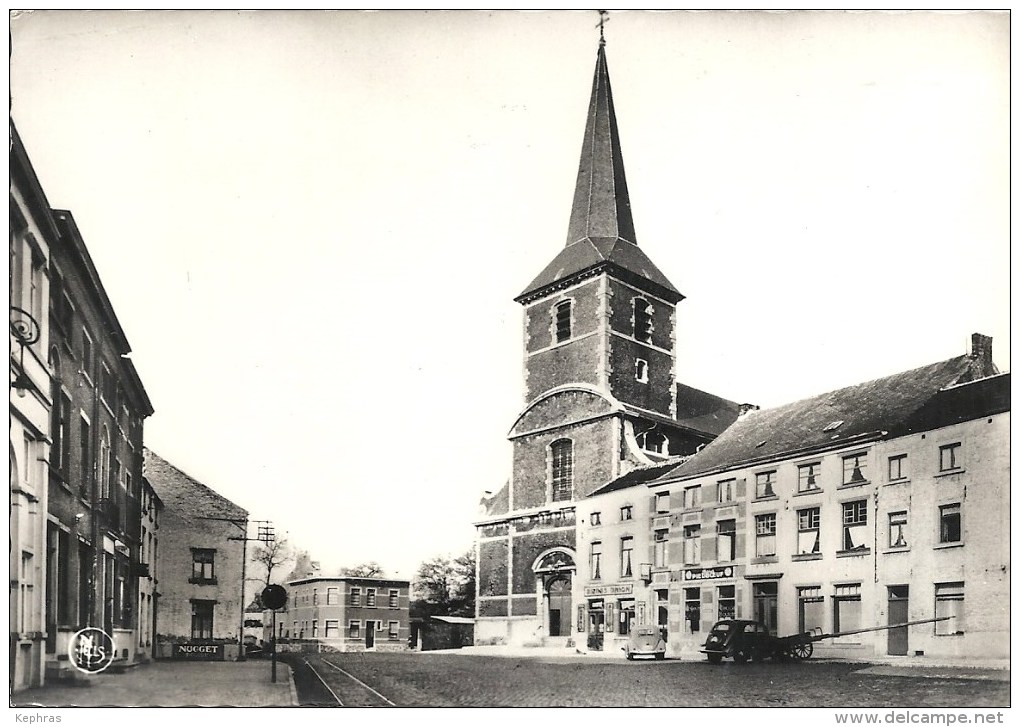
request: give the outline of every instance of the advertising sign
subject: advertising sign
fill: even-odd
[[[195,644],[183,643],[181,644],[173,644],[171,658],[182,660],[224,660],[224,644]]]
[[[610,585],[588,586],[584,587],[584,595],[587,597],[598,596],[621,595],[628,595],[633,593],[633,584],[614,584]]]
[[[732,577],[735,574],[733,568],[729,566],[723,567],[702,568],[684,569],[684,581],[697,581]]]

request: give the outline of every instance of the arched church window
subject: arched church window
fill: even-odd
[[[550,447],[552,484],[552,501],[563,501],[572,499],[573,471],[573,441],[566,439],[562,439],[552,443]]]
[[[571,337],[572,331],[571,317],[572,311],[572,301],[567,300],[561,302],[555,306],[554,310],[555,320],[555,334],[557,343],[563,342],[567,340]]]
[[[639,297],[633,299],[634,311],[634,337],[639,341],[649,343],[651,342],[652,323],[652,307],[648,301]]]

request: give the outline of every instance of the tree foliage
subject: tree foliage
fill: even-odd
[[[475,555],[473,549],[455,558],[451,558],[444,555],[436,556],[422,563],[419,567],[413,582],[412,616],[443,615],[474,616],[475,604]]]
[[[341,569],[340,573],[345,576],[360,577],[381,577],[385,575],[384,569],[376,561],[370,561],[351,567],[346,567]]]

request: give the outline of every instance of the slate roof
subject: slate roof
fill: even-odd
[[[728,428],[700,452],[657,478],[662,481],[684,479],[758,460],[762,461],[856,441],[866,441],[884,436],[900,436],[946,416],[945,404],[968,396],[966,392],[954,393],[940,391],[947,387],[994,373],[983,360],[965,355],[777,407],[751,412]],[[989,384],[982,384],[974,391],[984,391]],[[824,431],[837,422],[843,422],[837,427]]]
[[[637,468],[613,480],[592,492],[586,497],[592,497],[621,490],[627,488],[645,484],[657,479],[675,469],[690,456],[672,457],[664,462]]]
[[[738,419],[740,404],[680,383],[676,384],[677,421],[681,426],[701,432],[717,436]]]
[[[567,237],[566,246],[515,300],[522,301],[583,274],[593,274],[604,269],[623,279],[644,286],[674,304],[684,298],[637,245],[604,46],[599,46]]]
[[[143,471],[145,477],[164,503],[165,508],[173,510],[185,518],[213,517],[247,520],[248,512],[163,459],[145,447]]]

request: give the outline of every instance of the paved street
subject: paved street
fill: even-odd
[[[948,669],[933,676],[919,669],[916,676],[889,675],[890,668],[814,660],[799,663],[719,664],[672,661],[629,662],[586,658],[504,658],[431,652],[402,654],[326,654],[301,656],[295,664],[295,680],[301,704],[336,706],[336,698],[346,706],[432,706],[484,707],[511,706],[545,707],[560,706],[767,707],[1009,707],[1009,684],[1002,672],[991,679],[960,678]]]

